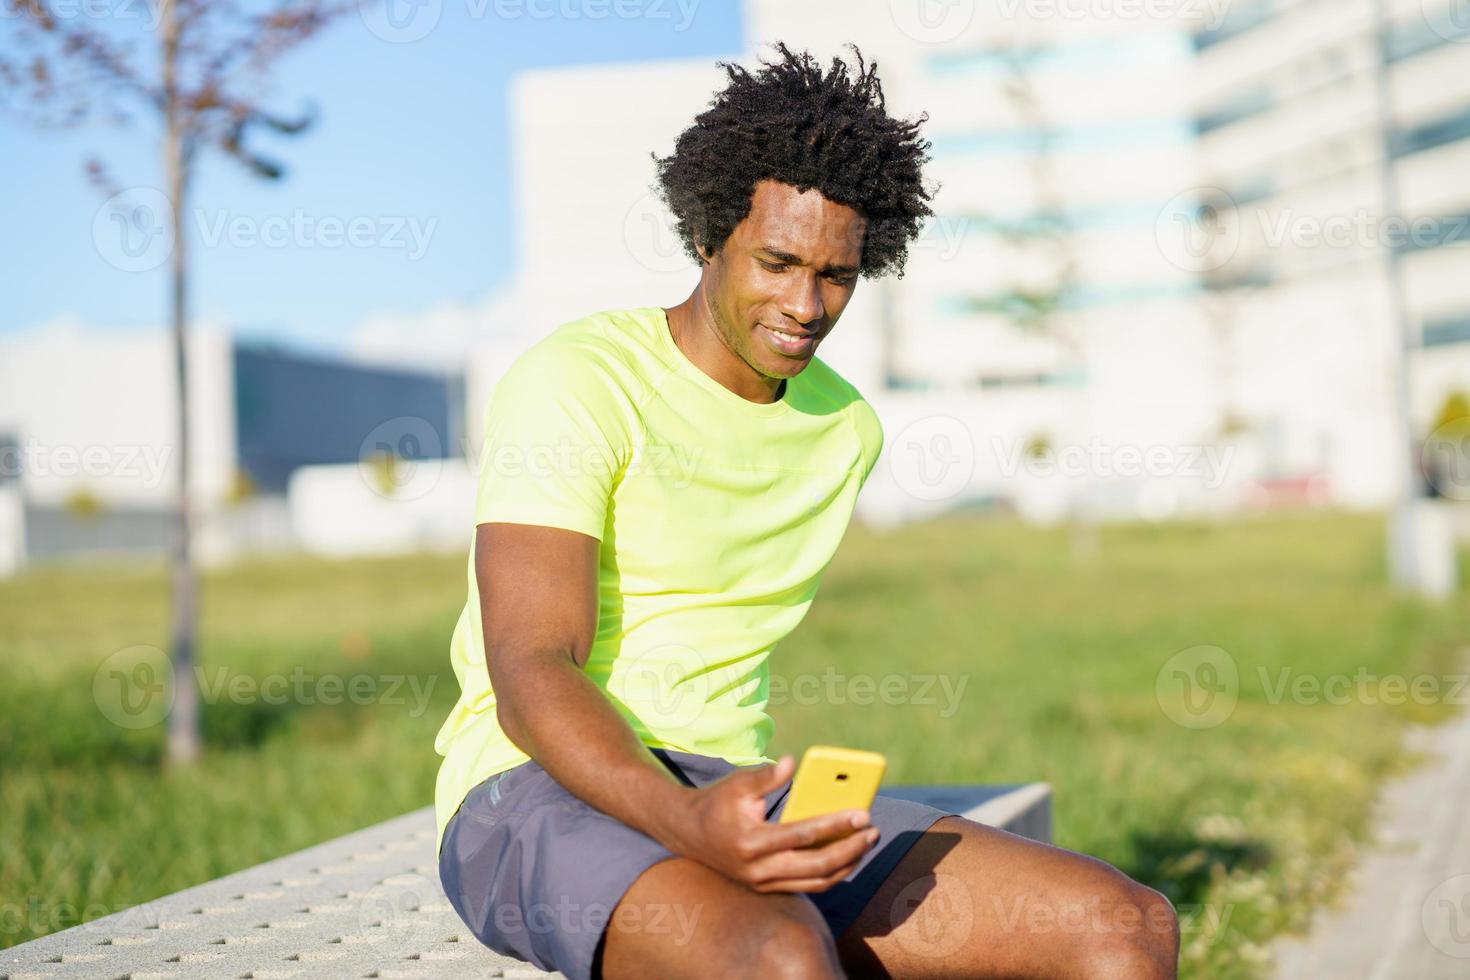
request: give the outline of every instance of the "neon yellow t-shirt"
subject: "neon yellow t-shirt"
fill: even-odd
[[[771,737],[768,659],[775,645],[802,621],[849,522],[856,498],[881,451],[883,434],[877,415],[853,386],[816,356],[772,404],[750,402],[704,373],[675,345],[662,307],[604,311],[562,325],[518,357],[498,382],[489,400],[480,454],[475,523],[506,522],[567,528],[600,539],[598,627],[585,668],[646,745],[721,757],[739,766],[774,761],[764,754]],[[451,661],[463,693],[436,737],[435,749],[443,756],[436,787],[437,839],[468,792],[486,778],[529,759],[500,729],[487,670],[472,547],[468,565],[468,599],[451,639]]]

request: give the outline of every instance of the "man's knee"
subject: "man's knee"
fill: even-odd
[[[1135,883],[1131,883],[1114,894],[1105,905],[1110,910],[1091,928],[1088,940],[1078,949],[1084,963],[1083,975],[1090,980],[1171,980],[1177,976],[1179,940],[1179,926],[1176,912],[1167,898],[1155,890]]]
[[[834,938],[817,911],[796,908],[791,911],[767,916],[758,929],[752,931],[738,975],[773,978],[820,978],[840,976],[840,963]]]

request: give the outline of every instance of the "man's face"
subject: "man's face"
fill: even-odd
[[[764,179],[755,186],[751,211],[707,264],[703,273],[714,319],[725,345],[759,374],[773,380],[793,377],[804,370],[850,300],[856,285],[867,222],[855,209],[830,201],[814,188],[801,193],[794,186]]]

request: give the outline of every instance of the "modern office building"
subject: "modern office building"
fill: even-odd
[[[1470,9],[1448,0],[1257,0],[1235,3],[1227,20],[1194,36],[1201,204],[1212,227],[1195,230],[1211,240],[1198,257],[1225,344],[1221,357],[1234,413],[1269,432],[1273,466],[1328,474],[1333,497],[1354,503],[1379,504],[1398,494],[1409,471],[1404,459],[1426,436],[1448,395],[1470,387],[1470,165]],[[1404,364],[1414,438],[1406,451],[1403,428],[1397,421],[1400,363]]]

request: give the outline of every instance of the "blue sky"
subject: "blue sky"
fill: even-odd
[[[495,291],[513,272],[506,94],[509,80],[521,68],[655,58],[734,55],[744,47],[739,3],[734,0],[417,0],[396,0],[401,18],[394,22],[349,16],[281,62],[272,76],[271,106],[290,113],[313,101],[318,108],[317,126],[299,138],[255,141],[289,168],[281,182],[259,181],[219,154],[203,155],[194,194],[193,299],[195,313],[234,324],[244,336],[267,336],[309,347],[333,347],[368,313],[411,312],[445,301],[477,302]],[[0,156],[8,179],[0,183],[0,206],[11,231],[0,240],[7,295],[0,307],[0,332],[14,331],[66,314],[101,327],[165,324],[166,267],[125,272],[108,261],[93,234],[105,197],[84,177],[83,162],[93,152],[106,162],[118,187],[159,186],[156,129],[146,116],[126,128],[99,122],[68,130],[41,130],[14,115],[0,115]],[[372,221],[367,247],[339,244],[312,229],[322,219]],[[250,235],[272,230],[287,240],[271,246],[225,235],[206,248],[199,240],[231,225]],[[0,20],[0,45],[14,45],[9,25]],[[406,41],[431,23],[426,36]]]

